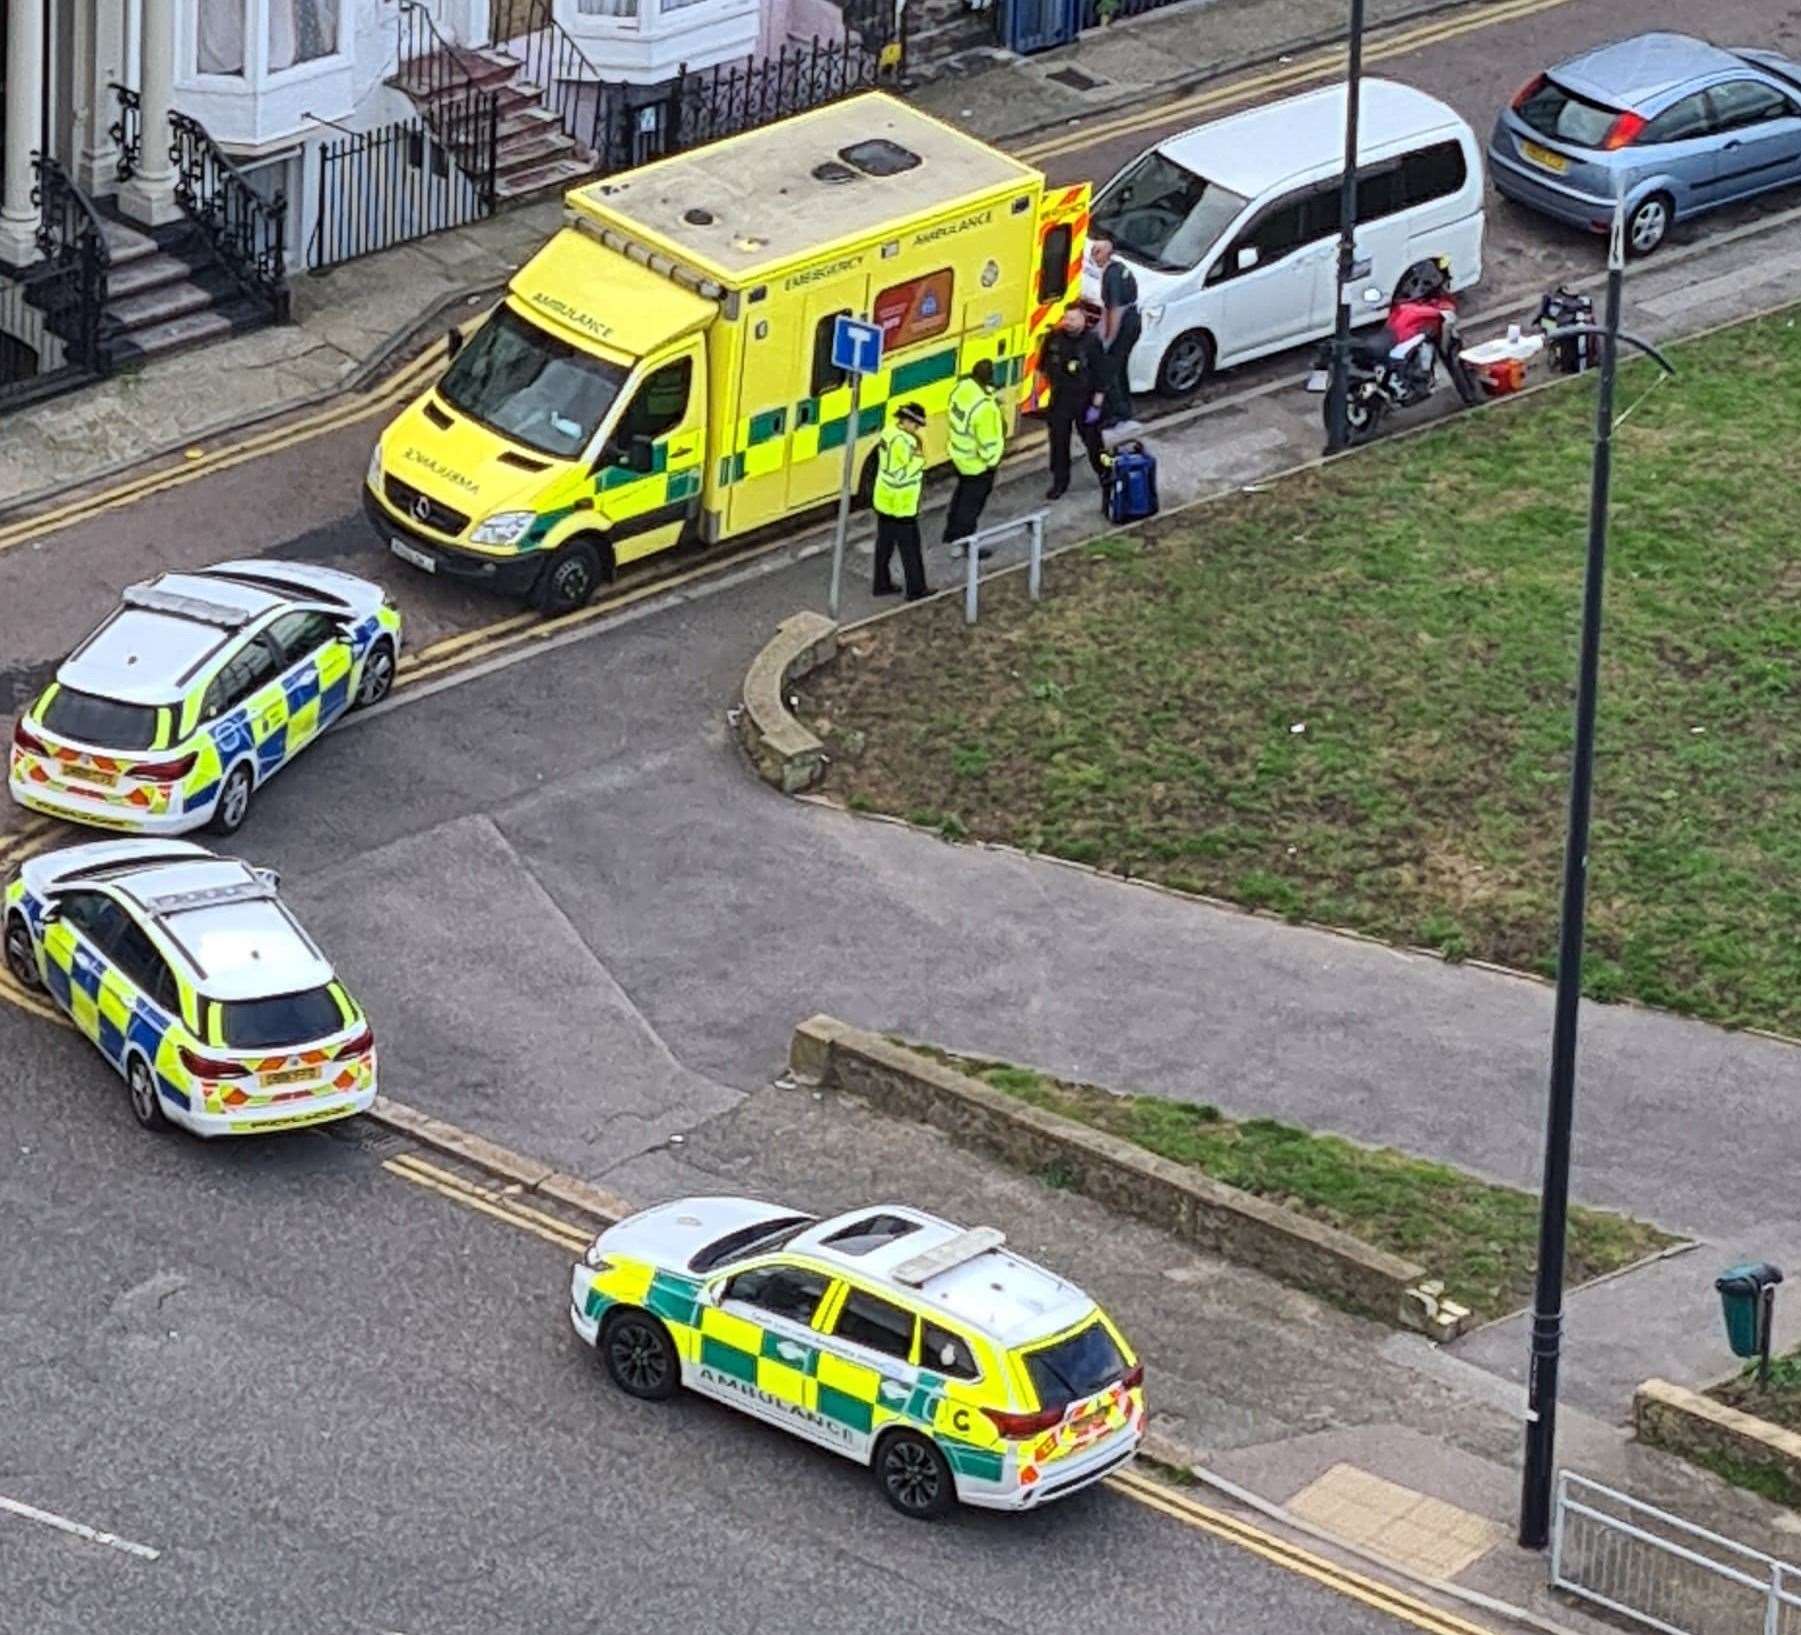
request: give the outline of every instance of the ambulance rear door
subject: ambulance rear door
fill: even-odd
[[[1064,187],[1047,187],[1039,203],[1026,344],[1026,377],[1020,397],[1021,407],[1029,410],[1041,407],[1042,385],[1037,373],[1037,358],[1043,342],[1071,300],[1079,299],[1093,184],[1085,182]]]

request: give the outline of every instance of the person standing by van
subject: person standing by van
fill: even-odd
[[[1103,448],[1100,425],[1106,398],[1106,357],[1096,336],[1088,329],[1086,313],[1073,301],[1063,312],[1058,326],[1045,340],[1039,359],[1039,371],[1045,380],[1049,398],[1047,418],[1052,484],[1045,497],[1053,501],[1067,492],[1071,471],[1071,433],[1079,430],[1091,466],[1098,480],[1104,480]]]
[[[1004,420],[993,390],[994,370],[990,359],[979,359],[953,389],[948,408],[948,452],[958,477],[945,522],[944,543],[953,547],[953,556],[965,557],[968,541],[976,532],[1004,450]],[[978,546],[978,557],[984,560],[992,555],[992,547]]]
[[[1116,423],[1131,420],[1132,412],[1128,371],[1131,352],[1141,335],[1137,283],[1132,270],[1115,256],[1115,242],[1110,232],[1100,231],[1090,233],[1091,259],[1101,275],[1100,292],[1101,313],[1099,338],[1108,361],[1107,400],[1108,419]]]
[[[922,433],[926,418],[923,409],[914,401],[899,406],[894,424],[885,432],[879,448],[873,498],[877,521],[873,592],[877,596],[893,595],[897,590],[892,578],[892,558],[899,550],[908,602],[928,596],[917,516],[925,472]]]

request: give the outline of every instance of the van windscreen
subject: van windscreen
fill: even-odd
[[[466,345],[438,385],[443,399],[468,417],[556,459],[580,457],[628,378],[626,371],[544,331],[507,306],[502,306]]]
[[[1094,225],[1112,235],[1117,248],[1132,258],[1163,271],[1184,271],[1193,269],[1245,208],[1247,199],[1175,163],[1160,151],[1151,150],[1134,163],[1103,191],[1091,211]]]

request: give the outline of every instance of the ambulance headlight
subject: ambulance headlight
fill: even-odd
[[[383,473],[381,444],[378,440],[372,449],[366,473],[366,484],[371,488],[380,491]]]
[[[516,543],[529,528],[535,519],[535,512],[521,510],[497,512],[484,520],[470,536],[471,542],[476,544],[505,545]]]

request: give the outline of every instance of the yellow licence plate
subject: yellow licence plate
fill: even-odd
[[[1566,173],[1570,161],[1564,156],[1527,140],[1521,144],[1522,151],[1525,157],[1537,164],[1557,174]]]
[[[261,1074],[260,1082],[265,1085],[280,1085],[304,1081],[314,1076],[314,1068],[302,1067]]]
[[[77,767],[70,774],[73,779],[96,786],[109,788],[118,784],[118,773],[83,767]]]

